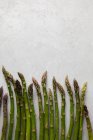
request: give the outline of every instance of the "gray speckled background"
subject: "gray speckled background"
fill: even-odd
[[[57,79],[64,85],[64,79],[67,73],[71,82],[75,77],[79,82],[81,86],[86,80],[88,83],[88,88],[86,98],[86,103],[88,107],[93,127],[93,1],[91,0],[0,0],[0,85],[4,85],[6,87],[4,79],[2,75],[1,69],[3,64],[16,78],[18,77],[16,72],[20,71],[23,72],[29,84],[31,81],[31,77],[34,76],[40,81],[42,73],[46,70],[48,71],[48,85],[50,88],[52,76],[55,75]],[[67,95],[67,110],[66,108],[67,116],[66,115],[67,122],[67,130],[69,123],[69,99]],[[84,121],[84,131],[85,131],[84,135],[83,140],[88,140],[86,128],[86,124]],[[0,125],[2,122],[2,118],[0,115]],[[5,87],[4,91],[7,92],[7,90]],[[38,110],[37,105],[35,110]],[[0,126],[0,132],[1,130],[1,125]],[[60,101],[60,96],[58,100]],[[35,100],[36,102],[36,97]],[[60,102],[59,104],[60,107]]]

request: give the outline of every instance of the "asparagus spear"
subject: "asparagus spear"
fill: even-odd
[[[80,114],[80,122],[79,135],[79,140],[82,140],[82,135],[83,125],[84,111],[84,99],[87,87],[87,83],[84,83],[83,87],[82,88],[80,100],[80,109],[81,107]]]
[[[44,140],[44,114],[42,102],[42,98],[40,89],[40,85],[38,83],[35,79],[36,78],[32,78],[32,80],[36,89],[38,96],[39,112],[40,126],[39,140]]]
[[[89,140],[93,140],[93,134],[92,127],[89,115],[88,110],[86,105],[84,105],[84,112],[86,120],[88,133]]]
[[[1,108],[2,103],[3,91],[3,87],[0,87],[0,110]]]
[[[20,105],[19,103],[20,107],[20,113],[21,123],[20,121],[21,125],[21,127],[20,130],[21,128],[20,133],[20,138],[18,139],[22,140],[26,140],[26,115],[25,111],[26,113],[25,106],[24,99],[22,91],[22,87],[19,81],[17,79],[15,83],[16,87],[16,91],[20,96],[20,100],[19,98],[20,102]]]
[[[61,84],[57,82],[56,83],[57,87],[60,93],[62,98],[62,102],[61,113],[61,140],[65,140],[65,92]]]
[[[44,97],[44,123],[45,125],[44,132],[45,130],[44,135],[44,140],[48,140],[49,138],[49,116],[48,112],[49,110],[48,101],[48,97],[46,85],[47,79],[47,71],[43,74],[41,83]]]
[[[76,100],[76,112],[75,123],[72,137],[72,140],[78,140],[79,131],[80,119],[80,103],[79,92],[79,88],[78,83],[75,79],[74,82],[74,87]]]
[[[20,95],[21,91],[20,90],[22,89],[19,88],[17,83],[19,82],[15,81],[15,80],[11,74],[10,75],[9,73],[8,78],[12,84],[14,88],[16,99],[16,105],[17,111],[16,120],[16,124],[15,135],[14,139],[17,140],[18,140],[20,136],[21,126],[21,118],[20,114],[21,116],[20,103]]]
[[[31,134],[32,140],[36,140],[37,137],[36,132],[36,117],[34,105],[33,98],[33,84],[30,84],[28,88],[28,92],[29,102],[29,106],[30,110],[31,120],[30,119],[31,123]]]
[[[66,140],[71,140],[73,128],[74,126],[74,106],[73,93],[70,83],[68,79],[68,77],[66,77],[65,82],[66,87],[70,98],[70,122],[68,132],[66,138]]]
[[[6,68],[2,67],[2,71],[4,75],[8,89],[9,93],[10,101],[10,120],[8,132],[8,140],[12,140],[13,133],[14,125],[14,114],[15,116],[14,111],[14,99],[13,92],[10,82],[8,78],[9,74],[5,69]]]
[[[25,78],[24,78],[23,74],[18,72],[18,74],[21,80],[23,88],[23,96],[25,104],[26,118],[26,140],[30,140],[31,139],[30,126],[30,114],[28,100],[27,91]]]
[[[55,137],[54,132],[54,112],[53,101],[53,97],[51,89],[49,89],[49,140],[54,140],[54,135]]]
[[[7,109],[8,97],[6,93],[3,98],[3,122],[2,133],[1,140],[7,140],[7,136],[8,122],[8,113]]]
[[[56,84],[56,80],[54,76],[52,81],[53,87],[54,98],[54,102],[55,112],[54,117],[55,127],[54,125],[55,129],[55,133],[54,131],[55,135],[55,138],[53,139],[58,140],[59,138],[59,111],[58,104],[57,93]]]
[[[23,108],[23,104],[24,106],[22,99],[22,88],[19,81],[17,80],[16,79],[15,84],[14,86],[16,87],[14,87],[16,95],[17,110],[17,117],[16,115],[17,119],[16,117],[17,120],[15,134],[15,140],[21,139],[20,140],[22,139],[21,136],[22,138],[21,134],[22,136],[23,134],[23,140],[25,139],[26,126],[24,125],[26,125],[25,116],[25,107]],[[23,111],[21,110],[23,109]]]

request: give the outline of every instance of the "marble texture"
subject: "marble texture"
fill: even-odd
[[[48,71],[48,85],[50,88],[51,84],[52,76],[56,75],[56,79],[60,81],[64,86],[64,80],[66,75],[68,75],[71,82],[73,83],[73,79],[76,78],[81,86],[86,80],[88,83],[88,88],[85,101],[88,107],[90,116],[92,123],[93,127],[93,1],[91,0],[32,0],[0,0],[0,85],[4,85],[5,89],[4,90],[6,93],[7,91],[6,85],[1,71],[3,65],[18,79],[17,73],[18,71],[23,72],[25,76],[28,83],[32,82],[31,81],[31,77],[34,76],[40,81],[42,73],[46,70]],[[67,98],[67,102],[68,102],[66,111],[67,113],[66,120],[67,118],[67,130],[69,123],[69,98],[66,94]],[[83,140],[88,140],[85,120],[84,123],[84,132]],[[2,118],[1,116],[0,121],[2,125]],[[60,95],[59,97],[59,107],[60,105]],[[37,104],[35,109],[38,110]],[[35,102],[37,99],[35,97]],[[0,130],[1,132],[1,125]]]

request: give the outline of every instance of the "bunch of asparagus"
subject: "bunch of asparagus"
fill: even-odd
[[[87,83],[84,83],[84,84],[81,91],[80,90],[77,80],[73,80],[74,91],[73,91],[70,83],[68,77],[66,77],[65,82],[70,101],[70,116],[69,118],[70,120],[68,132],[66,132],[66,116],[65,112],[66,104],[65,95],[65,91],[62,85],[53,77],[52,84],[52,89],[48,89],[47,86],[47,72],[46,72],[42,75],[41,82],[41,86],[35,78],[32,78],[32,83],[27,87],[26,81],[24,76],[23,74],[18,72],[18,77],[19,75],[20,81],[14,78],[12,74],[10,73],[3,67],[2,70],[7,86],[8,90],[8,94],[4,94],[3,91],[3,87],[0,88],[0,114],[1,112],[1,108],[3,105],[3,123],[2,127],[1,140],[36,140],[38,139],[37,132],[37,127],[36,114],[34,100],[34,92],[33,88],[35,88],[38,97],[39,117],[40,128],[39,131],[39,140],[82,140],[83,138],[83,124],[84,118],[86,119],[86,123],[88,132],[88,136],[89,140],[93,140],[93,132],[91,123],[87,107],[84,102],[85,95],[87,88]],[[58,99],[58,95],[56,94],[60,94],[62,99],[61,106],[61,132],[59,127],[60,119],[59,110]],[[14,126],[14,119],[16,116],[16,126]],[[73,95],[75,92],[75,102]],[[8,104],[10,104],[10,107],[8,111],[8,108]],[[8,97],[10,101],[9,103],[8,101]],[[16,97],[16,100],[13,99]],[[44,99],[44,103],[43,105],[43,101]],[[16,108],[17,110],[14,109]]]

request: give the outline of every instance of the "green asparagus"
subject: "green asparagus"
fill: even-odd
[[[87,125],[88,135],[89,140],[93,140],[93,134],[92,127],[89,115],[88,110],[86,105],[84,105],[84,112],[86,120]]]
[[[26,140],[30,140],[31,139],[30,126],[30,114],[28,101],[28,97],[27,93],[26,82],[24,77],[23,74],[18,72],[18,74],[21,80],[23,89],[23,96],[25,104],[26,118]]]
[[[54,112],[53,101],[53,97],[51,89],[49,89],[49,140],[54,140]]]
[[[7,140],[7,136],[8,124],[8,109],[7,111],[8,105],[8,97],[6,93],[3,98],[3,122],[2,133],[1,140]]]
[[[48,97],[46,85],[47,81],[47,72],[45,72],[42,77],[42,79],[41,83],[44,97],[44,123],[45,125],[44,132],[45,130],[44,135],[44,140],[48,140],[49,138],[49,116],[48,112],[49,110],[48,101]]]
[[[70,98],[70,122],[68,132],[66,138],[66,140],[71,140],[73,130],[74,124],[74,106],[73,93],[70,83],[68,79],[68,77],[66,77],[65,82],[66,87]]]
[[[14,118],[15,114],[14,109],[14,98],[13,91],[11,85],[11,84],[8,78],[9,74],[5,69],[6,68],[2,67],[2,71],[4,75],[8,89],[9,93],[10,101],[10,121],[8,131],[8,140],[12,140],[13,133],[14,127]]]
[[[31,119],[31,134],[32,140],[36,140],[37,139],[36,126],[36,115],[34,106],[33,97],[33,84],[30,84],[28,88],[28,92],[29,104],[30,111]]]
[[[21,117],[20,115],[21,120],[20,124],[21,123],[20,137],[19,139],[22,140],[26,140],[26,115],[25,111],[26,113],[24,100],[23,96],[22,87],[19,81],[17,79],[15,83],[16,85],[16,91],[20,96],[20,111]]]
[[[52,82],[53,86],[54,100],[54,105],[55,109],[54,116],[54,123],[55,121],[54,127],[55,129],[54,134],[55,132],[54,140],[59,140],[59,111],[58,104],[57,93],[56,80],[54,76]]]
[[[32,78],[32,80],[36,89],[38,97],[39,110],[39,114],[40,126],[39,139],[40,140],[44,140],[44,114],[42,101],[42,97],[41,93],[40,86],[36,80],[34,79],[36,78]]]
[[[61,111],[61,140],[65,140],[65,92],[61,84],[57,82],[56,83],[57,87],[60,93],[62,98]]]
[[[47,90],[47,70],[42,76],[41,83],[41,87],[39,84],[36,80],[35,78],[32,78],[33,83],[31,84],[29,85],[27,90],[26,81],[23,74],[19,73],[18,72],[19,77],[21,80],[21,85],[19,81],[14,79],[12,75],[3,67],[2,66],[2,71],[5,79],[8,90],[8,94],[3,95],[3,87],[0,87],[0,112],[2,111],[1,106],[2,104],[3,106],[3,111],[1,114],[3,113],[3,120],[2,131],[0,135],[0,139],[3,140],[12,140],[14,136],[14,140],[37,140],[38,138],[36,128],[36,116],[34,103],[34,99],[33,84],[36,90],[38,96],[39,116],[40,129],[39,130],[39,140],[82,140],[83,138],[83,124],[84,118],[85,116],[86,120],[88,135],[89,140],[93,140],[93,132],[91,123],[87,107],[84,103],[85,94],[87,89],[87,83],[84,83],[83,87],[82,88],[80,98],[79,95],[79,87],[78,83],[75,79],[74,82],[74,88],[76,104],[74,106],[74,101],[72,88],[69,81],[68,77],[66,77],[65,82],[65,83],[69,97],[70,105],[69,110],[70,108],[70,118],[69,128],[66,136],[66,130],[65,117],[66,119],[65,110],[65,104],[66,106],[65,97],[65,92],[62,86],[59,82],[57,82],[54,76],[52,81],[53,91],[53,95],[51,89]],[[59,112],[58,101],[57,90],[61,95],[62,100],[61,107],[61,132],[60,134],[59,121]],[[8,96],[9,95],[10,100],[9,105],[9,117],[8,114]],[[43,91],[44,101],[44,107],[43,104],[42,93]],[[14,124],[14,119],[16,116],[16,127]],[[16,98],[16,103],[14,103],[14,97],[17,97]],[[17,108],[17,112],[15,114],[15,107]],[[75,120],[74,117],[74,111],[76,111],[75,116]],[[76,110],[73,110],[75,106]],[[15,92],[15,96],[14,95]]]
[[[17,79],[15,82],[15,80],[11,74],[10,75],[9,73],[8,78],[12,84],[14,88],[16,99],[16,105],[17,111],[16,120],[16,124],[15,135],[14,140],[18,140],[20,138],[21,126],[21,115],[20,102],[20,92],[21,94],[20,87],[19,89],[17,82],[18,84]]]
[[[75,79],[74,82],[74,87],[76,100],[76,114],[74,128],[72,138],[72,140],[78,140],[79,131],[80,121],[80,103],[79,92],[79,88],[78,83]]]
[[[80,109],[81,107],[80,112],[80,121],[79,134],[79,140],[82,140],[82,136],[83,126],[84,112],[84,99],[87,87],[87,83],[85,83],[82,88],[80,100]]]

